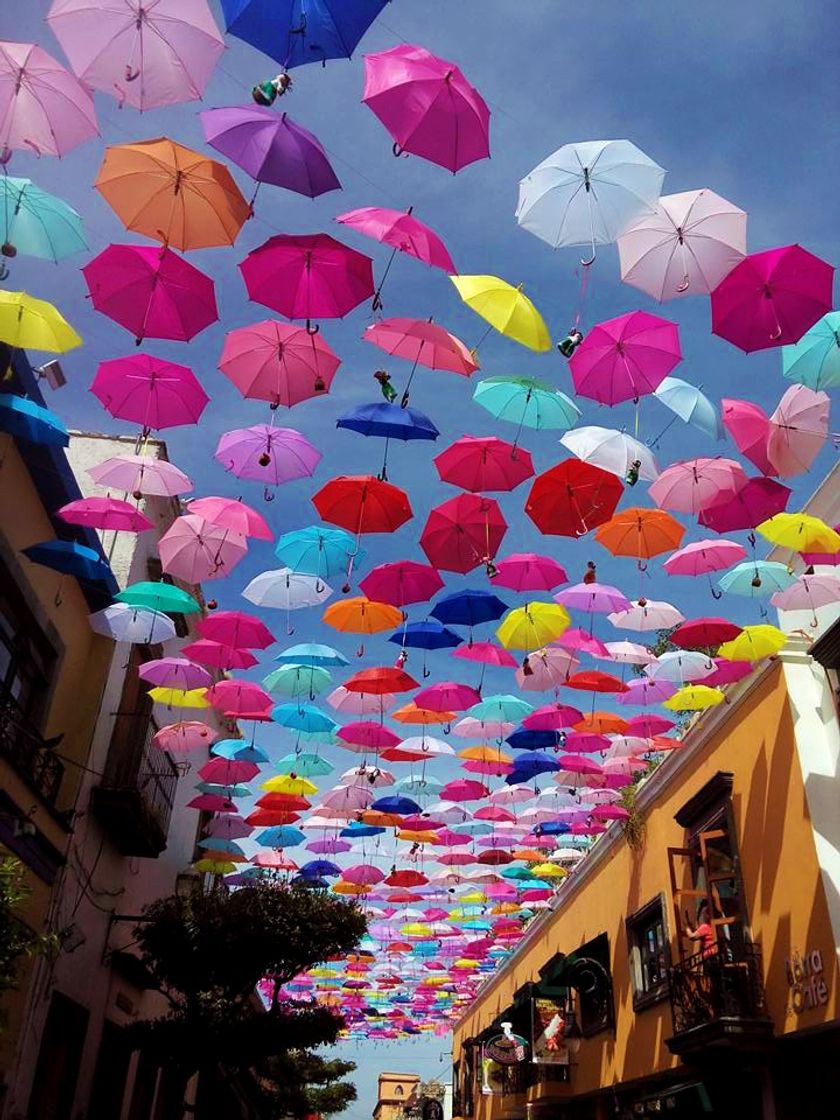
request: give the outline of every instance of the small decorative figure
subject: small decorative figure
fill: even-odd
[[[390,375],[384,370],[381,369],[374,372],[374,378],[379,383],[382,395],[389,404],[393,404],[397,396],[397,392],[391,382]]]
[[[641,464],[641,460],[637,459],[631,463],[626,475],[625,480],[628,486],[635,486],[639,479]]]
[[[291,90],[293,82],[290,75],[285,72],[281,72],[272,79],[261,82],[254,86],[252,90],[252,98],[256,104],[265,107],[269,107],[273,105],[276,99]]]
[[[582,582],[586,585],[590,585],[597,582],[597,574],[595,562],[588,561]]]
[[[575,351],[584,340],[584,334],[577,328],[573,328],[563,340],[557,344],[557,349],[566,359],[570,359]]]

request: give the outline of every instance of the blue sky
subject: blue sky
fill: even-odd
[[[190,254],[191,260],[216,278],[221,320],[188,345],[148,342],[147,351],[191,365],[213,399],[199,426],[168,433],[170,457],[196,480],[196,493],[240,494],[262,509],[277,533],[316,521],[309,496],[333,474],[377,472],[382,444],[334,428],[336,417],[356,403],[378,399],[371,375],[382,355],[359,340],[370,308],[321,327],[343,362],[331,394],[278,415],[277,422],[299,428],[326,452],[315,479],[292,483],[265,507],[258,484],[240,484],[212,461],[211,452],[222,430],[268,420],[267,405],[242,399],[216,368],[225,330],[271,316],[265,308],[248,303],[236,263],[274,232],[333,232],[373,257],[379,272],[387,260],[387,249],[332,225],[335,214],[363,205],[410,206],[445,238],[460,272],[492,272],[525,286],[559,339],[571,324],[577,300],[576,250],[554,252],[514,223],[518,180],[561,143],[626,136],[667,169],[664,193],[708,186],[747,210],[752,251],[797,241],[832,262],[839,260],[836,217],[840,138],[830,124],[838,110],[838,83],[823,42],[835,14],[828,2],[794,6],[779,0],[631,5],[611,0],[576,6],[556,0],[393,0],[366,38],[356,60],[296,70],[294,91],[282,107],[324,142],[345,189],[314,202],[268,187],[261,190],[256,213],[234,248]],[[394,159],[389,136],[361,101],[363,51],[388,48],[402,39],[422,45],[460,64],[491,105],[491,158],[455,175],[417,159]],[[391,538],[370,538],[373,562],[422,556],[416,543],[428,509],[457,491],[438,482],[430,458],[460,434],[512,434],[471,402],[471,384],[451,375],[420,370],[412,390],[412,404],[430,414],[442,432],[438,444],[399,445],[390,452],[390,479],[410,491],[416,518]],[[54,266],[20,257],[5,285],[54,301],[85,338],[85,346],[62,359],[70,384],[50,401],[70,425],[89,430],[122,431],[87,391],[99,360],[135,352],[131,336],[89,307],[77,259]],[[661,312],[680,323],[684,360],[675,374],[702,386],[711,397],[742,396],[772,408],[786,387],[776,350],[746,356],[710,334],[709,300],[701,297],[667,303]],[[91,185],[103,151],[95,140],[60,161],[16,154],[10,169],[67,198],[84,216],[93,253],[112,241],[133,241]],[[385,315],[433,316],[472,345],[484,326],[459,300],[445,275],[402,255],[394,264],[384,293]],[[613,560],[593,544],[543,539],[522,512],[528,485],[501,500],[510,528],[501,552],[546,549],[566,564],[574,581],[589,558],[597,558],[600,577],[636,594],[634,561]],[[194,148],[204,146],[195,104],[141,115],[98,93],[96,101],[104,143],[168,135]],[[205,97],[207,107],[247,103],[252,83],[275,73],[274,63],[232,37]],[[555,351],[537,356],[494,334],[481,348],[482,375],[530,373],[570,390],[569,372]],[[619,283],[616,252],[600,249],[585,311],[588,324],[637,308],[657,309],[645,296]],[[48,2],[1,5],[0,36],[39,43],[61,54],[43,19]],[[648,585],[648,595],[675,600],[686,613],[719,613],[705,588],[659,575]],[[237,595],[254,573],[276,565],[269,545],[257,543],[231,577],[212,588],[224,606],[244,605]],[[660,466],[683,456],[734,452],[677,423],[661,441]],[[392,1049],[383,1064],[433,1073],[445,1039]],[[540,471],[564,457],[554,432],[524,438]],[[352,657],[354,641],[338,639],[308,611],[293,640],[330,640]],[[364,1052],[359,1102],[347,1116],[359,1120],[371,1110],[377,1064]],[[584,422],[619,427],[632,424],[631,405],[608,411],[583,401]],[[795,509],[830,467],[836,452],[828,445],[808,477],[795,481]],[[641,436],[652,439],[671,415],[655,402],[643,403]],[[732,599],[725,608],[741,621],[758,621],[754,607]],[[447,586],[487,586],[482,572]],[[397,384],[408,368],[394,359],[388,366]],[[442,658],[431,663],[440,676],[453,675]],[[244,174],[233,171],[247,196],[253,186]],[[383,663],[392,660],[396,647],[385,645]],[[686,540],[706,535],[691,525]]]

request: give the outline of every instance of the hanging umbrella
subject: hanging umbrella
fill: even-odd
[[[431,617],[446,625],[466,626],[472,628],[483,623],[498,620],[509,607],[493,593],[483,590],[464,590],[451,593],[439,599],[430,613]]]
[[[632,603],[629,609],[609,614],[608,619],[612,625],[619,629],[628,630],[648,631],[669,629],[685,621],[684,616],[671,604],[663,601],[645,600]]]
[[[742,468],[735,460],[723,458],[709,458],[703,457],[678,463],[667,468],[649,488],[650,497],[662,508],[695,515],[711,507],[729,503],[748,480]]]
[[[307,695],[311,700],[332,683],[332,677],[328,670],[317,667],[290,664],[282,666],[268,674],[262,681],[263,687],[273,694],[300,698]]]
[[[41,155],[62,156],[98,133],[92,96],[88,88],[44,50],[33,44],[5,41],[0,44],[0,154],[6,163],[13,151],[20,150]]]
[[[761,406],[751,401],[723,398],[721,402],[721,411],[722,423],[742,454],[752,462],[763,474],[770,475],[778,473],[768,457],[767,448],[769,433],[769,417]]]
[[[286,3],[267,7],[258,0],[221,0],[227,32],[251,44],[279,62],[285,69],[309,63],[323,63],[330,58],[348,58],[384,6],[386,0],[308,0],[303,3]]]
[[[106,497],[91,497],[70,502],[56,510],[57,516],[68,523],[96,529],[135,533],[148,531],[154,528],[154,523],[130,503],[122,500]]]
[[[422,689],[415,697],[415,704],[419,707],[443,712],[448,711],[454,712],[463,711],[479,702],[481,698],[479,691],[468,685],[450,681],[443,681]]]
[[[834,554],[840,550],[840,534],[818,517],[802,512],[798,513],[779,513],[755,527],[759,534],[772,543],[799,553],[814,552]]]
[[[517,663],[513,656],[503,649],[488,641],[479,641],[460,645],[457,649],[452,651],[452,656],[486,665],[494,665],[498,667],[515,668]]]
[[[319,525],[315,525],[282,534],[278,539],[275,548],[277,558],[296,572],[304,573],[322,578],[331,578],[345,572],[352,557],[358,567],[367,560],[365,551],[358,548],[352,536],[343,530]]]
[[[104,6],[97,0],[54,0],[46,19],[68,58],[75,73],[86,87],[103,91],[116,97],[121,107],[125,104],[143,110],[200,99],[224,48],[224,42],[205,0],[158,0],[150,6],[138,0]]]
[[[142,455],[125,455],[112,457],[88,469],[87,474],[99,485],[131,493],[136,498],[142,496],[175,497],[193,490],[193,482],[173,464],[165,460]]]
[[[143,581],[132,584],[118,593],[115,597],[118,602],[158,612],[187,614],[200,612],[202,608],[198,601],[186,591],[168,582]]]
[[[831,311],[806,332],[797,343],[783,347],[782,352],[783,374],[787,379],[817,391],[840,387],[840,312]]]
[[[0,341],[12,348],[43,350],[54,353],[63,353],[82,345],[82,339],[51,303],[33,297],[24,292],[0,291]],[[2,44],[0,44],[0,57],[2,57]]]
[[[273,540],[273,535],[265,519],[251,507],[237,499],[210,496],[192,500],[188,503],[188,513],[202,517],[215,525],[244,537],[252,537],[263,540]]]
[[[386,440],[383,462],[379,478],[387,482],[387,473],[389,441],[395,439],[405,442],[414,441],[435,441],[440,433],[437,427],[427,415],[415,409],[389,402],[382,401],[357,406],[337,419],[336,427],[352,431],[367,437],[380,437]]]
[[[321,619],[327,624],[338,631],[369,635],[393,628],[403,622],[403,611],[386,603],[371,601],[363,597],[355,597],[338,601],[327,607]]]
[[[111,568],[99,551],[73,541],[59,540],[49,540],[28,546],[20,550],[30,561],[64,574],[88,581],[109,580],[111,576]]]
[[[788,477],[805,473],[810,467],[826,440],[828,433],[830,402],[828,395],[822,391],[816,392],[803,385],[793,385],[787,389],[779,404],[769,419],[767,443],[767,457],[779,475]]]
[[[620,641],[603,643],[606,651],[605,658],[621,664],[629,664],[643,666],[649,663],[653,656],[647,646],[628,641]]]
[[[662,510],[628,508],[616,514],[596,530],[595,539],[614,555],[630,556],[643,561],[678,547],[685,532],[684,526]]]
[[[238,649],[226,644],[205,639],[199,639],[182,647],[181,652],[192,660],[203,665],[228,671],[235,669],[246,669],[254,666],[258,663],[258,659],[246,649]]]
[[[676,627],[669,638],[672,643],[684,649],[708,649],[716,647],[722,643],[733,639],[738,636],[742,628],[726,619],[720,618],[702,618],[685,622]]]
[[[746,557],[746,550],[739,542],[722,539],[708,539],[691,543],[676,551],[664,561],[663,566],[668,575],[696,576],[726,569]]]
[[[642,216],[617,239],[622,280],[661,301],[688,294],[709,294],[746,255],[747,214],[708,188],[659,197],[653,212]]]
[[[289,408],[303,401],[329,391],[341,361],[320,334],[313,334],[302,328],[271,320],[267,320],[227,332],[218,367],[239,390],[245,398],[267,400],[275,409],[279,404]]]
[[[404,151],[424,158],[455,173],[472,162],[489,157],[489,110],[484,100],[455,64],[438,57],[421,47],[409,44],[402,44],[384,51],[366,55],[364,59],[365,83],[362,99],[383,124],[395,141],[395,155]]]
[[[365,693],[377,696],[411,691],[419,687],[417,682],[408,674],[399,668],[375,667],[359,671],[344,682],[344,687],[348,692]]]
[[[682,358],[677,324],[646,312],[636,311],[595,325],[571,357],[569,364],[576,391],[580,395],[609,406],[628,400],[636,400],[644,394],[652,393]]]
[[[276,639],[266,625],[256,616],[240,611],[220,610],[208,615],[198,621],[195,627],[202,638],[225,644],[237,649],[266,649],[275,643]]]
[[[748,353],[770,347],[796,343],[808,329],[831,310],[833,275],[833,267],[796,244],[752,254],[739,263],[711,293],[712,332]]]
[[[769,478],[756,477],[748,479],[727,501],[702,510],[698,518],[700,524],[720,533],[741,529],[753,528],[761,522],[784,510],[791,494],[791,489]]]
[[[269,711],[273,705],[269,694],[257,685],[250,682],[239,680],[223,680],[213,685],[206,693],[206,699],[217,710],[230,715],[247,717],[248,713]]]
[[[680,419],[698,429],[717,441],[723,438],[721,419],[713,403],[698,388],[679,378],[667,376],[657,385],[653,395]]]
[[[142,644],[155,644],[167,641],[176,636],[175,624],[167,615],[143,608],[135,607],[122,603],[117,603],[89,616],[91,630],[119,642]]]
[[[532,602],[510,611],[496,631],[497,638],[505,648],[527,649],[535,649],[556,640],[570,624],[570,617],[564,606],[554,603]]]
[[[158,550],[164,571],[191,584],[198,584],[205,580],[221,578],[228,575],[247,552],[247,542],[245,537],[213,523],[195,513],[179,516],[158,540]]]
[[[80,215],[61,199],[43,190],[30,180],[6,175],[0,181],[0,213],[3,217],[2,235],[3,255],[9,257],[16,253],[56,262],[87,248]]]
[[[705,678],[713,672],[715,667],[709,656],[704,653],[682,650],[666,651],[655,658],[643,671],[651,680],[663,680],[683,684]]]
[[[494,328],[501,334],[534,351],[543,352],[551,349],[551,341],[548,329],[541,315],[522,290],[523,284],[515,287],[494,275],[451,275],[450,279],[464,302],[491,325],[488,329]]]
[[[535,478],[525,508],[526,513],[543,534],[580,537],[612,517],[623,491],[622,484],[613,474],[576,459],[566,459]]]
[[[578,668],[579,662],[575,655],[558,644],[545,648],[540,648],[529,652],[516,672],[515,677],[518,687],[524,691],[540,691],[555,690],[568,679],[572,672]],[[540,604],[545,607],[551,604]]]
[[[483,437],[463,436],[434,458],[434,462],[441,480],[472,492],[494,490],[511,491],[534,474],[533,463],[529,453],[497,437]]]
[[[507,530],[507,524],[495,499],[473,494],[465,494],[448,500],[430,511],[420,538],[420,544],[431,564],[439,570],[467,573],[481,564],[490,565]]]
[[[349,665],[348,659],[338,651],[329,646],[317,643],[305,643],[289,647],[276,657],[275,661],[284,664],[296,664],[311,665],[329,668]]]
[[[444,586],[443,582],[435,568],[429,565],[407,560],[379,565],[360,581],[359,588],[367,598],[399,607],[404,607],[412,603],[428,601]]]
[[[280,726],[309,733],[333,731],[337,729],[338,725],[332,718],[313,705],[299,701],[295,702],[282,703],[274,707],[271,712],[272,720]],[[308,775],[297,764],[298,755],[290,755],[293,762],[291,769],[296,774]]]
[[[724,574],[718,584],[722,591],[752,598],[762,598],[775,592],[783,590],[795,582],[795,577],[783,563],[759,560],[749,560],[736,566]]]
[[[26,440],[33,443],[62,447],[69,446],[69,433],[60,418],[48,409],[29,399],[12,394],[0,394],[0,430],[18,439]]]
[[[328,481],[312,498],[312,503],[322,519],[355,534],[357,547],[359,535],[370,533],[391,533],[414,516],[407,494],[401,489],[388,482],[369,475],[348,476],[342,475]]]
[[[289,567],[276,570],[263,572],[252,579],[241,594],[245,599],[258,606],[290,611],[320,604],[330,597],[332,589],[318,577],[296,572]]]
[[[112,416],[141,425],[144,430],[150,428],[163,429],[180,425],[197,423],[209,399],[198,380],[188,367],[154,358],[146,353],[104,361],[100,363],[90,389]]]
[[[380,319],[366,328],[363,337],[364,341],[370,342],[389,354],[434,370],[443,370],[467,376],[479,368],[476,360],[462,341],[432,321],[401,318]]]
[[[385,748],[398,746],[400,739],[394,732],[379,723],[366,721],[355,721],[346,724],[338,729],[337,733],[338,745],[361,748],[362,752],[373,750],[377,751]]]
[[[218,319],[213,281],[166,246],[111,245],[82,268],[93,306],[133,334],[138,343],[145,338],[155,338],[188,341]]]
[[[259,184],[268,183],[313,198],[333,190],[341,189],[341,185],[323,147],[315,135],[295,122],[284,112],[279,114],[270,108],[252,105],[204,110],[199,116],[207,143],[244,170]]]
[[[840,578],[834,575],[822,574],[814,574],[810,575],[806,573],[800,576],[786,589],[775,593],[771,598],[771,603],[780,610],[810,610],[814,615],[818,608],[832,605],[840,601]]]
[[[568,432],[560,437],[560,443],[582,461],[614,474],[624,481],[633,467],[637,470],[639,478],[654,481],[660,473],[655,458],[647,446],[619,430],[594,426],[583,426]]]
[[[269,488],[300,478],[311,477],[322,457],[320,451],[296,429],[274,427],[265,423],[223,433],[213,456],[224,468],[237,477],[262,482],[266,488],[266,494],[270,497]]]
[[[580,416],[579,408],[565,394],[546,383],[526,378],[513,378],[501,376],[483,380],[478,383],[472,398],[495,417],[518,425],[517,440],[523,427],[539,430],[550,429],[564,431],[574,426]]]
[[[719,689],[705,685],[689,685],[679,689],[674,695],[663,701],[663,706],[672,711],[700,711],[716,706],[725,700],[725,694]]]

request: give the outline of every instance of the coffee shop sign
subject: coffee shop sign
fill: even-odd
[[[799,1014],[827,1004],[829,993],[828,986],[824,977],[824,967],[821,951],[814,949],[803,954],[795,953],[785,960],[785,969],[787,981],[791,992],[791,1002],[794,1013]]]

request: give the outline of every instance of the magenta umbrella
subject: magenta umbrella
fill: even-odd
[[[343,725],[335,734],[341,745],[359,747],[365,750],[378,750],[397,746],[401,741],[400,737],[388,728],[379,723],[371,721],[354,721]]]
[[[443,681],[424,688],[417,693],[414,698],[414,704],[419,708],[439,712],[456,711],[464,711],[481,701],[481,693],[470,685],[449,681]]]
[[[403,44],[385,51],[366,55],[364,59],[365,79],[363,99],[395,140],[394,150],[397,155],[404,151],[422,157],[455,173],[472,162],[489,157],[489,110],[484,100],[455,64],[437,57],[423,48],[409,44]]]
[[[220,527],[246,537],[253,537],[264,540],[273,541],[273,533],[264,518],[255,510],[240,500],[215,496],[194,499],[187,504],[189,513],[198,515]]]
[[[574,628],[565,631],[554,644],[569,650],[585,653],[593,657],[610,659],[610,654],[606,644],[587,631],[579,628]]]
[[[289,428],[276,428],[267,424],[259,424],[249,428],[237,429],[224,433],[220,438],[214,457],[223,467],[237,477],[262,482],[267,487],[277,486],[294,479],[312,476],[321,458],[321,453],[297,430]]]
[[[109,497],[92,497],[73,501],[57,510],[57,515],[68,523],[101,530],[112,530],[116,532],[130,532],[135,533],[148,531],[154,528],[153,522],[129,502]]]
[[[273,705],[271,695],[256,684],[239,680],[226,680],[218,682],[207,691],[204,698],[216,709],[230,715],[247,715],[253,718],[252,713],[270,711]]]
[[[264,623],[256,616],[240,611],[217,611],[202,618],[197,624],[196,629],[202,638],[223,643],[238,649],[266,649],[276,641],[275,637]]]
[[[509,668],[515,668],[518,663],[510,652],[490,641],[476,641],[469,643],[465,643],[450,651],[451,656],[483,664]]]
[[[319,318],[341,318],[374,294],[372,263],[370,258],[352,249],[326,234],[321,233],[312,235],[276,235],[251,252],[239,265],[250,298],[292,319],[306,319],[308,328],[311,320]]]
[[[62,156],[83,142],[99,134],[92,97],[88,88],[44,50],[34,44],[0,41],[0,156],[5,164],[12,151],[21,150],[40,155]]]
[[[792,492],[789,488],[772,479],[761,477],[754,477],[747,480],[732,497],[725,501],[702,510],[698,517],[700,524],[719,533],[752,528],[785,509]]]
[[[728,274],[711,294],[712,332],[748,353],[765,348],[796,343],[808,329],[832,309],[833,267],[798,245],[790,245],[749,255]]]
[[[789,477],[807,472],[828,437],[830,401],[826,392],[812,390],[806,386],[797,384],[789,387],[769,419],[768,428],[767,454],[777,473],[783,477]]]
[[[769,418],[763,408],[756,403],[744,400],[723,398],[721,402],[721,418],[724,425],[741,453],[765,475],[772,475],[778,473],[766,453],[769,433]]]
[[[193,689],[210,687],[213,679],[207,670],[183,657],[164,657],[145,662],[138,668],[138,677],[156,687],[165,687],[188,691]]]
[[[195,514],[187,514],[177,518],[158,541],[158,550],[164,571],[191,584],[226,576],[247,553],[247,543],[244,537],[214,524]]]
[[[267,320],[231,331],[226,336],[218,367],[239,390],[245,398],[267,400],[274,407],[281,405],[291,408],[296,404],[328,391],[341,361],[323,338],[302,328],[271,320]]]
[[[412,603],[428,601],[444,587],[444,583],[436,569],[430,565],[408,560],[404,560],[379,565],[371,570],[359,584],[359,588],[369,600],[385,603],[397,607],[403,607]]]
[[[754,665],[747,661],[732,661],[722,658],[714,658],[715,670],[702,681],[707,686],[716,687],[737,682],[749,675],[754,670]]]
[[[259,772],[259,766],[253,762],[237,760],[231,760],[220,757],[216,757],[211,759],[198,770],[199,777],[206,782],[223,785],[234,785],[238,783],[251,781]]]
[[[241,669],[251,668],[258,663],[258,659],[246,649],[238,649],[224,643],[205,639],[199,639],[182,647],[181,652],[194,661],[207,666],[224,670]]]
[[[653,392],[680,361],[682,356],[677,325],[661,317],[640,311],[635,311],[601,323],[593,328],[570,359],[570,367],[577,394],[611,406]]]
[[[156,338],[187,342],[218,319],[214,285],[211,279],[167,247],[112,244],[82,268],[94,308],[105,314],[134,335],[138,344],[145,338]]]
[[[677,463],[665,469],[649,487],[649,495],[660,508],[696,515],[705,509],[729,501],[746,483],[747,477],[739,463],[731,459],[703,457]]]
[[[582,712],[570,705],[559,703],[553,703],[542,706],[526,716],[522,722],[522,726],[528,730],[547,731],[562,730],[572,727],[584,718]]]
[[[198,380],[188,367],[152,357],[145,353],[101,362],[89,389],[113,417],[140,424],[144,430],[152,428],[161,429],[197,423],[209,399]]]
[[[564,567],[553,558],[532,553],[519,553],[510,555],[501,560],[496,560],[496,572],[491,578],[494,585],[507,587],[518,592],[531,591],[547,591],[568,581],[568,576]]]

